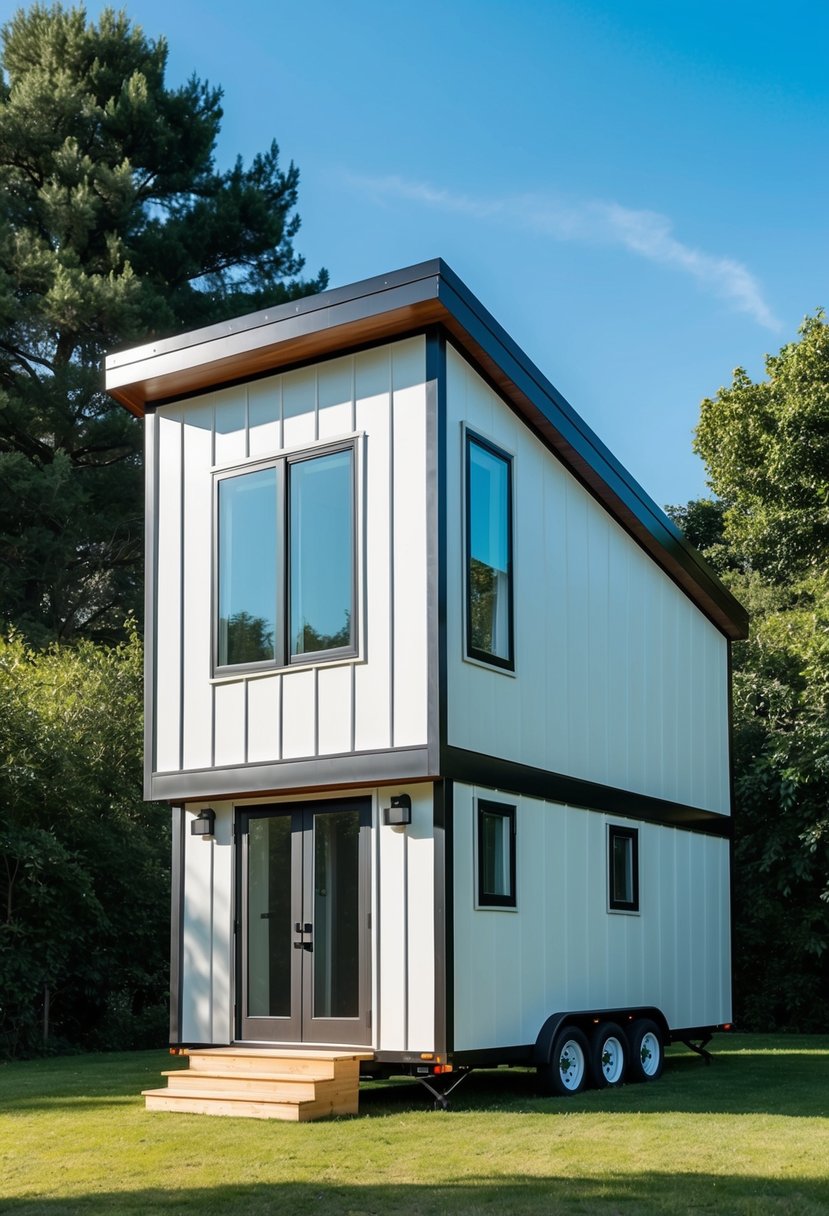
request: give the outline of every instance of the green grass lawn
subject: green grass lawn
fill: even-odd
[[[0,1213],[28,1216],[197,1213],[201,1216],[279,1213],[349,1216],[380,1213],[466,1214],[567,1213],[638,1216],[684,1214],[829,1214],[829,1038],[720,1035],[711,1068],[681,1049],[671,1049],[661,1081],[563,1099],[538,1098],[530,1071],[504,1070],[474,1073],[455,1094],[451,1112],[434,1112],[419,1086],[399,1082],[369,1083],[361,1090],[361,1117],[298,1125],[267,1121],[145,1113],[140,1095],[171,1062],[165,1052],[75,1057],[0,1065]]]

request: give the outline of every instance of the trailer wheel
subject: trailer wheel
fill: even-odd
[[[539,1077],[546,1092],[557,1095],[566,1096],[578,1093],[585,1088],[588,1078],[589,1045],[585,1034],[575,1026],[566,1025],[559,1032],[554,1042],[549,1063],[538,1068]]]
[[[590,1062],[590,1073],[593,1084],[598,1088],[619,1086],[624,1081],[629,1055],[628,1042],[621,1028],[614,1023],[606,1022],[597,1027],[591,1039]]]
[[[630,1057],[629,1068],[629,1080],[645,1082],[658,1079],[662,1073],[664,1058],[664,1051],[661,1030],[652,1020],[643,1018],[634,1022],[629,1030]]]

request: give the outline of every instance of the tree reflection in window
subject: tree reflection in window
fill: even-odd
[[[231,662],[238,663],[256,662],[273,658],[274,648],[274,629],[263,617],[255,617],[245,611],[241,611],[219,624],[225,634],[227,651]]]
[[[469,435],[467,441],[467,645],[468,655],[509,668],[513,667],[511,493],[511,462],[508,456]]]

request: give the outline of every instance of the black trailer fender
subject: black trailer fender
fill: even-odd
[[[564,1011],[551,1014],[545,1021],[538,1034],[533,1053],[533,1064],[541,1067],[550,1063],[553,1045],[560,1030],[566,1024],[573,1024],[589,1035],[595,1024],[604,1021],[611,1021],[617,1023],[624,1029],[637,1019],[648,1018],[652,1020],[660,1027],[665,1045],[671,1041],[670,1031],[664,1014],[656,1007],[645,1006],[639,1007],[594,1010]]]

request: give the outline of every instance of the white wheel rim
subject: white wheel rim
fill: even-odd
[[[563,1045],[559,1054],[559,1066],[562,1084],[567,1090],[572,1092],[579,1088],[584,1074],[585,1062],[583,1050],[575,1040],[567,1040]]]
[[[652,1032],[646,1032],[641,1038],[640,1053],[642,1072],[647,1076],[653,1076],[658,1069],[660,1057],[660,1044],[657,1036]]]
[[[619,1039],[614,1036],[609,1036],[602,1045],[601,1065],[603,1076],[608,1084],[617,1084],[621,1078],[624,1068],[624,1049]]]

